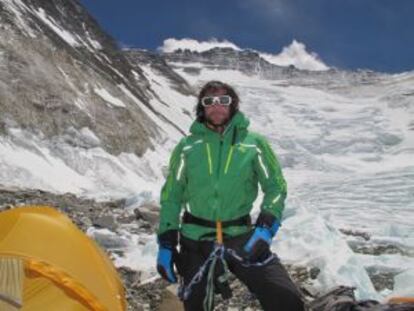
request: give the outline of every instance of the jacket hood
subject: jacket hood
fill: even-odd
[[[237,131],[240,132],[247,129],[249,127],[250,121],[248,117],[243,113],[241,111],[237,111],[229,122],[226,127],[225,132],[230,132],[233,128],[237,128]],[[190,131],[193,134],[203,135],[212,133],[216,133],[214,131],[209,128],[203,123],[201,123],[196,120],[191,124]]]

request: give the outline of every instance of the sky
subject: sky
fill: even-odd
[[[369,69],[377,71],[394,73],[414,70],[414,42],[413,38],[414,26],[414,0],[231,0],[221,1],[177,0],[173,1],[159,0],[124,0],[120,1],[108,0],[80,0],[105,30],[117,40],[120,46],[141,48],[155,51],[164,45],[165,40],[173,38],[178,40],[193,39],[199,42],[212,40],[221,41],[226,40],[241,48],[248,48],[274,55],[281,53],[284,47],[291,45],[294,40],[304,45],[307,51],[314,53],[328,66],[351,70],[358,69]]]

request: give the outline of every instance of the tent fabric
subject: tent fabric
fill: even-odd
[[[22,306],[23,281],[24,279],[24,267],[23,260],[16,258],[0,258],[0,311],[15,311],[21,308]]]
[[[96,243],[75,226],[68,217],[53,208],[44,206],[26,206],[11,209],[0,213],[0,257],[20,258],[24,260],[25,275],[23,289],[23,311],[49,310],[70,311],[126,311],[126,305],[124,288],[115,268],[112,262]]]

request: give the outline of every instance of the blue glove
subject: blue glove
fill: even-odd
[[[178,237],[178,230],[169,230],[164,233],[158,236],[157,240],[159,247],[157,258],[157,270],[161,277],[171,283],[177,283],[177,278],[174,271],[174,260],[177,255],[177,251],[176,249]]]
[[[157,257],[157,270],[160,275],[166,280],[171,283],[176,283],[177,281],[176,274],[175,276],[173,265],[173,250],[160,246],[159,249]]]
[[[276,234],[280,226],[279,221],[272,215],[263,211],[259,216],[259,217],[256,223],[256,227],[252,235],[244,246],[243,249],[246,254],[249,261],[256,261],[263,255],[266,250],[270,252],[269,248],[273,238]]]

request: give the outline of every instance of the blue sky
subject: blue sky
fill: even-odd
[[[398,72],[414,70],[414,0],[225,0],[219,1],[177,0],[173,1],[163,0],[124,0],[120,1],[108,0],[80,0],[103,27],[108,32],[122,45],[153,50],[162,45],[164,40],[170,38],[190,38],[202,41],[213,38],[230,41],[242,48],[250,48],[270,53],[277,54],[294,39],[305,44],[308,51],[316,52],[327,65],[348,69],[364,68],[385,72]]]

